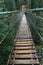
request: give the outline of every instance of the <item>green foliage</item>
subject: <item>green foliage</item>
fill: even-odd
[[[2,0],[0,0],[0,12],[3,11],[3,4]]]
[[[5,6],[6,4],[5,8],[6,10],[10,10],[11,11],[15,9],[15,1],[13,0],[4,0]]]

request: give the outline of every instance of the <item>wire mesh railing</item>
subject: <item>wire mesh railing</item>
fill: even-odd
[[[41,65],[43,65],[43,18],[39,16],[33,14],[29,11],[28,13],[28,11],[25,13],[28,21],[28,24],[30,27],[31,32],[33,40],[34,40],[36,47],[38,57]]]
[[[5,38],[8,33],[9,29],[10,31],[11,26],[12,26],[16,25],[14,24],[18,22],[16,20],[17,14],[16,16],[15,15],[11,16],[8,16],[8,17],[1,20],[0,21],[0,38],[1,36],[0,41],[0,45]],[[6,14],[7,14],[7,13],[6,12]],[[12,14],[12,13],[11,12],[11,14]],[[11,24],[11,22],[12,22],[12,23]]]
[[[42,18],[31,13],[32,14],[28,13],[27,18],[29,22],[32,33],[34,40],[35,40],[39,42],[40,41],[38,40],[43,41],[43,18]]]
[[[32,19],[33,23],[32,21],[34,27],[35,27],[36,30],[41,40],[43,41],[43,19],[37,16],[32,15],[33,18]]]

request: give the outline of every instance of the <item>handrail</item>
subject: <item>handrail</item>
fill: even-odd
[[[32,9],[28,9],[28,10],[33,11],[43,11],[43,8],[36,8]]]
[[[17,10],[13,11],[12,11],[0,12],[0,15],[3,14],[15,13],[20,12]]]

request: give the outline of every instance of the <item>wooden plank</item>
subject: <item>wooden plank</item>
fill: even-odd
[[[12,54],[13,53],[18,54],[18,53],[22,54],[20,53],[36,53],[36,50],[13,50]]]
[[[16,43],[20,44],[24,44],[22,43],[26,44],[30,44],[28,43],[32,44],[33,42],[33,40],[28,40],[30,41],[20,41],[22,42],[18,41],[15,43],[18,44]]]
[[[15,59],[14,64],[39,64],[39,61],[37,60],[16,60]]]
[[[34,40],[32,38],[30,39],[31,38],[25,39],[18,38],[17,41],[22,41],[20,42],[25,41]]]
[[[35,46],[32,44],[16,44],[13,46],[18,47],[22,47],[31,46]]]
[[[25,47],[16,47],[13,49],[22,50],[26,50],[29,49],[27,50],[31,49],[35,49],[35,46],[29,46]]]
[[[38,59],[36,60],[31,59],[29,60],[17,60],[13,59],[15,60],[10,60],[8,63],[8,65],[15,64],[13,65],[18,64],[30,64],[28,65],[33,64],[39,65],[39,63]]]
[[[22,46],[27,45],[25,46],[30,45],[34,45],[31,43],[29,44],[14,44],[16,45],[20,45]]]
[[[27,59],[25,58],[30,59],[28,58],[33,59],[31,58],[36,59],[39,57],[35,54],[27,54],[21,55],[23,54],[19,55],[16,55],[16,53],[13,57],[12,55],[11,58],[16,58],[21,59],[19,58],[23,59],[21,58]]]

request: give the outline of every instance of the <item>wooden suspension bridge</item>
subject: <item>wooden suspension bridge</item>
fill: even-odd
[[[14,48],[11,53],[9,58],[8,61],[7,65],[40,65],[38,58],[37,52],[35,48],[35,44],[32,38],[32,37],[29,25],[28,26],[27,20],[25,15],[23,15],[19,28],[19,29],[16,35],[16,41],[13,46],[14,46]]]

